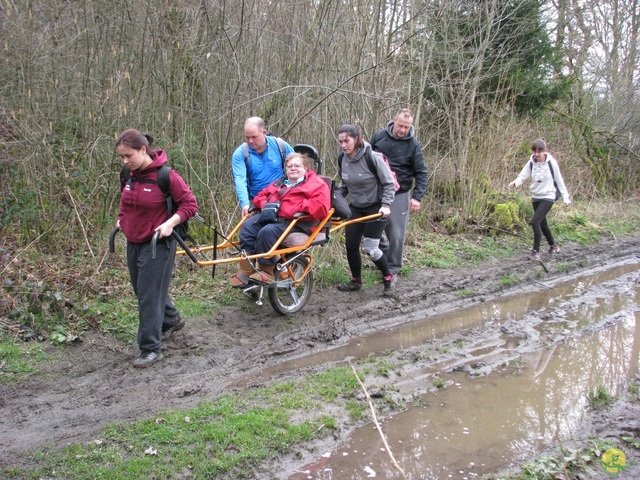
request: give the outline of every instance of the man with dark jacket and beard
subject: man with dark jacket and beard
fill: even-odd
[[[385,230],[388,243],[385,253],[388,259],[390,269],[395,274],[400,270],[403,264],[403,250],[409,214],[418,211],[421,206],[421,200],[426,191],[428,179],[428,174],[419,141],[415,138],[415,130],[413,124],[413,113],[407,108],[398,111],[392,120],[385,127],[374,134],[370,142],[373,150],[380,152],[386,156],[392,169],[395,173],[400,187],[395,196]],[[384,250],[384,244],[379,247]]]

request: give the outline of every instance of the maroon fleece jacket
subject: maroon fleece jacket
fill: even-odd
[[[167,203],[159,186],[151,183],[141,183],[137,181],[126,182],[122,190],[121,195],[119,216],[120,226],[128,241],[134,243],[143,243],[151,240],[157,227],[168,219]],[[184,181],[173,168],[170,172],[170,192],[177,207],[176,212],[183,222],[194,216],[197,211],[197,202],[195,197]],[[131,171],[131,176],[137,179],[156,180],[158,171],[168,160],[166,153],[162,149],[149,152],[153,162],[142,170]]]

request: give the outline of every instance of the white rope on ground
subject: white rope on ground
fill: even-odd
[[[388,444],[385,436],[378,421],[374,406],[370,396],[365,386],[359,377],[351,361],[349,363],[357,380],[364,392],[368,401],[372,414],[374,422],[384,444],[385,448],[389,455],[395,468],[397,468],[402,475],[405,480],[407,479],[406,475],[402,468],[398,464],[393,455]]]

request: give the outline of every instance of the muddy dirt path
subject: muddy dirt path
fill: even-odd
[[[53,443],[58,446],[94,439],[105,424],[116,421],[128,421],[150,416],[159,410],[193,407],[203,400],[213,398],[236,385],[264,382],[261,372],[291,360],[342,346],[351,340],[371,332],[432,315],[467,307],[498,296],[541,287],[541,283],[560,281],[587,269],[640,255],[640,236],[621,239],[607,239],[594,246],[586,247],[566,245],[558,259],[548,265],[549,274],[525,259],[523,254],[505,259],[489,259],[478,267],[450,270],[426,269],[398,279],[397,298],[380,297],[381,286],[367,288],[359,293],[342,293],[333,288],[315,291],[303,313],[289,317],[281,317],[273,311],[268,303],[254,313],[247,313],[241,306],[225,307],[213,318],[193,318],[164,345],[165,359],[154,368],[138,370],[131,367],[130,362],[137,352],[135,342],[124,344],[98,336],[89,336],[78,346],[66,349],[63,357],[48,366],[48,375],[30,379],[19,384],[0,387],[0,463],[6,466],[21,464],[20,452]],[[521,280],[508,290],[502,289],[498,281],[507,275],[517,275]],[[463,290],[475,293],[463,298],[457,293]],[[296,372],[287,372],[288,377],[295,376]]]

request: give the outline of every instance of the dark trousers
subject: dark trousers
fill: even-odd
[[[533,200],[532,202],[534,213],[530,223],[533,229],[534,237],[533,250],[540,252],[541,237],[544,235],[550,247],[555,244],[555,242],[547,222],[546,216],[553,206],[554,202],[547,200]]]
[[[179,315],[168,294],[169,285],[174,265],[176,249],[176,241],[172,239],[163,239],[158,242],[156,250],[156,258],[152,259],[151,243],[127,243],[127,263],[133,288],[138,300],[139,317],[138,344],[141,352],[156,351],[161,348],[162,323],[175,324]]]
[[[345,227],[345,243],[347,258],[352,277],[360,281],[361,279],[362,263],[360,247],[363,237],[380,240],[386,225],[386,220],[378,218],[373,220],[351,224]],[[361,210],[351,206],[352,218],[357,218],[377,213],[381,205],[378,205],[368,209]],[[383,252],[382,257],[373,262],[385,277],[391,274],[386,257]]]
[[[262,224],[256,223],[261,215],[257,214],[249,218],[242,224],[239,235],[240,248],[250,255],[268,252],[281,236],[286,229],[288,225],[287,223],[278,223]],[[275,265],[275,259],[273,258],[263,258],[258,260],[259,263],[265,265]],[[304,231],[296,226],[292,231]]]

